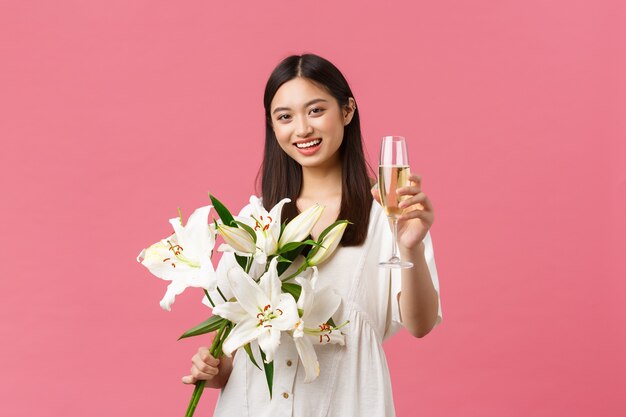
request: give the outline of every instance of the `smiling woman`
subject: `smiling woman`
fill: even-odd
[[[399,219],[398,245],[403,259],[411,261],[415,267],[401,271],[378,268],[379,260],[388,259],[392,236],[377,190],[371,190],[372,179],[365,161],[358,113],[354,97],[344,77],[332,63],[315,55],[290,56],[280,63],[269,78],[264,95],[266,118],[265,154],[260,172],[262,200],[254,200],[239,213],[243,217],[265,212],[282,203],[281,219],[272,219],[278,225],[319,204],[325,207],[311,233],[316,240],[325,228],[339,219],[350,220],[341,237],[327,236],[326,242],[336,250],[326,257],[321,251],[311,277],[305,274],[296,278],[304,290],[298,300],[298,310],[307,302],[309,312],[298,317],[292,315],[287,327],[292,328],[294,336],[273,340],[273,397],[268,396],[264,373],[255,367],[244,353],[215,360],[203,346],[193,358],[191,374],[182,379],[186,384],[206,379],[208,386],[222,389],[214,416],[250,415],[261,416],[372,416],[390,417],[395,415],[390,379],[382,342],[404,326],[416,337],[425,336],[441,319],[438,278],[429,230],[433,220],[432,206],[421,189],[419,176],[411,175],[412,185],[396,190],[406,196],[406,205]],[[327,336],[311,340],[303,337],[309,326],[325,322],[319,318],[332,313],[332,322],[345,324],[345,337]],[[217,271],[236,271],[237,265],[231,253],[225,253]],[[257,319],[274,320],[280,316],[266,316],[263,308],[258,316],[250,316],[251,331],[262,332],[263,328],[253,328]],[[318,362],[301,360],[304,351],[306,357],[317,357]],[[274,302],[265,307],[270,313]],[[230,308],[227,303],[216,310]]]
[[[354,226],[347,228],[341,242],[345,246],[359,245],[365,241],[370,213],[362,208],[372,205],[371,185],[373,181],[364,156],[359,116],[354,96],[344,76],[332,63],[316,55],[308,54],[300,56],[291,56],[282,61],[272,73],[265,88],[264,103],[266,118],[265,153],[260,173],[262,193],[265,207],[271,207],[285,197],[291,198],[292,203],[286,205],[283,211],[283,221],[293,218],[302,210],[316,202],[326,205],[327,224],[332,223],[333,218],[350,219]]]

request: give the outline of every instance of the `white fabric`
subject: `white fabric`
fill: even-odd
[[[290,336],[284,334],[274,359],[274,379],[273,398],[270,400],[264,373],[253,365],[243,350],[235,355],[233,371],[217,403],[214,416],[221,417],[292,417],[339,417],[362,416],[385,417],[395,416],[389,373],[382,342],[402,327],[397,297],[401,288],[401,271],[379,268],[378,261],[389,259],[391,248],[391,231],[382,207],[375,200],[372,205],[367,239],[363,245],[356,247],[339,247],[329,260],[319,267],[319,285],[332,285],[342,298],[342,304],[332,318],[337,325],[349,320],[349,324],[341,329],[346,335],[346,346],[332,345],[315,346],[320,366],[320,376],[308,385],[303,382],[305,374],[294,344]],[[428,234],[424,241],[426,258],[434,288],[439,294],[439,286],[431,238]],[[254,343],[253,348],[257,363],[261,364],[258,346]],[[223,263],[233,262],[232,258],[224,254]],[[441,321],[441,307],[437,323]]]

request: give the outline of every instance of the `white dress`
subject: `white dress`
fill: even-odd
[[[303,383],[305,373],[290,335],[283,334],[274,359],[273,397],[271,401],[264,373],[253,365],[243,350],[235,355],[232,373],[227,384],[221,393],[213,415],[219,417],[339,417],[362,416],[385,417],[395,416],[389,372],[382,342],[402,327],[397,296],[401,289],[401,270],[379,268],[378,261],[389,258],[391,250],[391,230],[383,209],[377,202],[373,201],[366,241],[359,247],[338,247],[332,257],[319,267],[319,285],[332,285],[342,298],[342,304],[332,318],[337,325],[349,321],[341,330],[345,335],[345,346],[331,344],[315,346],[320,366],[320,376],[311,383]],[[439,295],[439,286],[431,239],[429,233],[424,240],[425,254],[434,288]],[[257,345],[252,345],[257,363],[261,364]],[[442,319],[440,306],[437,325]]]

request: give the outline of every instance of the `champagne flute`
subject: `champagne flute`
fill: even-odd
[[[410,262],[403,261],[399,258],[397,248],[397,228],[398,218],[402,213],[403,209],[397,206],[401,202],[410,196],[400,196],[396,193],[398,188],[410,185],[409,182],[410,170],[405,138],[400,136],[386,136],[382,138],[379,163],[379,167],[378,186],[382,204],[388,218],[392,224],[392,253],[390,259],[384,262],[380,262],[379,266],[387,268],[410,268],[414,265]]]

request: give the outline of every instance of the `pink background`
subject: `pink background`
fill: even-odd
[[[134,262],[139,250],[169,233],[167,221],[180,205],[186,215],[207,201],[208,190],[236,209],[250,196],[262,151],[263,127],[262,91],[270,71],[285,55],[310,51],[329,58],[346,74],[359,104],[370,162],[375,163],[380,136],[399,133],[409,138],[413,170],[423,175],[425,189],[435,204],[437,220],[432,230],[441,282],[444,317],[442,325],[424,339],[412,339],[405,331],[387,343],[398,416],[620,416],[626,414],[626,315],[625,311],[626,105],[626,10],[623,1],[574,0],[387,2],[368,5],[358,1],[252,2],[244,7],[225,2],[111,1],[4,1],[0,7],[0,167],[2,235],[0,294],[0,416],[182,416],[192,389],[179,381],[188,370],[190,356],[205,339],[175,341],[182,332],[203,319],[209,311],[199,304],[200,292],[190,290],[179,298],[169,314],[157,305],[167,286]],[[210,416],[217,393],[206,392],[197,415]]]

